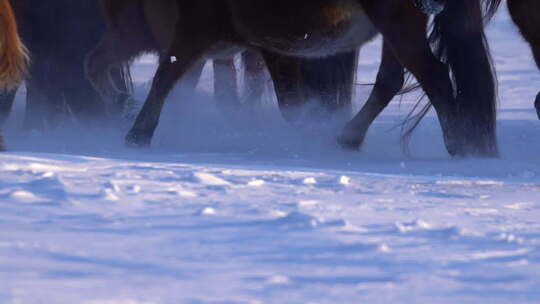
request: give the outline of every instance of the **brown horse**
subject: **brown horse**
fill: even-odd
[[[10,89],[18,85],[24,76],[27,67],[28,59],[28,54],[18,34],[17,26],[13,12],[9,0],[0,0],[0,89]]]
[[[500,4],[500,0],[469,1],[469,9],[458,2],[454,2],[447,4],[447,0],[414,0],[415,5],[426,14],[441,14],[435,17],[434,24],[435,28],[430,37],[430,42],[435,45],[435,51],[438,58],[447,63],[452,70],[457,94],[457,100],[463,116],[475,114],[482,123],[468,126],[468,130],[479,133],[485,132],[494,139],[495,115],[493,81],[491,74],[491,60],[482,49],[487,49],[487,43],[482,28],[482,19],[486,22],[493,16]],[[403,67],[392,51],[391,43],[385,38],[383,45],[382,61],[374,88],[368,100],[359,113],[348,123],[339,139],[340,143],[346,147],[356,149],[360,147],[371,124],[402,88],[405,80]],[[464,27],[462,36],[453,35],[445,38],[443,33],[444,27],[455,28],[460,25],[467,25],[467,19],[471,19],[471,13],[474,17],[469,27]],[[406,141],[420,120],[430,108],[429,104],[421,112],[418,120],[414,121],[413,126],[403,134]],[[474,154],[496,155],[495,145],[490,149],[488,136],[484,150]],[[449,45],[449,39],[459,40],[466,47],[457,48]],[[483,131],[477,128],[491,127],[493,131]],[[470,16],[458,12],[464,9]],[[465,49],[470,49],[471,53],[467,55]],[[480,17],[480,6],[482,10],[482,17]],[[477,88],[474,83],[480,84]],[[471,104],[470,100],[477,101]]]
[[[497,152],[495,129],[495,92],[491,67],[484,39],[480,1],[457,0],[437,17],[435,32],[439,34],[440,57],[446,58],[446,63],[441,63],[431,50],[429,42],[426,37],[427,16],[417,9],[412,1],[331,0],[288,1],[284,0],[264,1],[238,0],[221,1],[205,0],[201,1],[177,0],[178,23],[169,30],[175,32],[175,38],[159,66],[149,95],[133,127],[126,138],[128,144],[134,146],[148,146],[156,128],[165,99],[177,80],[203,58],[244,47],[258,50],[263,56],[275,84],[281,109],[284,114],[297,111],[302,98],[298,94],[302,89],[295,73],[282,73],[282,67],[289,65],[299,57],[315,58],[352,51],[370,39],[379,31],[384,35],[387,46],[386,56],[401,69],[406,68],[416,76],[437,111],[449,154],[456,155],[496,156]],[[464,73],[464,68],[478,71],[473,73]],[[449,76],[450,67],[455,81]],[[356,131],[357,127],[353,125],[349,130]]]
[[[109,69],[118,64],[131,61],[143,53],[155,53],[160,57],[160,61],[172,61],[176,60],[174,56],[165,58],[167,49],[174,39],[174,28],[178,18],[176,0],[101,0],[107,19],[108,27],[97,47],[87,56],[86,65],[86,71],[89,78],[97,89],[104,94],[110,94],[110,80],[106,76]],[[219,54],[213,58],[214,80],[214,90],[218,99],[223,101],[217,104],[226,109],[237,106],[236,102],[239,102],[236,71],[233,55],[237,52],[231,51]],[[249,98],[256,98],[263,94],[264,87],[261,82],[251,81],[257,79],[264,69],[260,56],[255,52],[243,52],[242,57],[245,69],[245,85],[249,90]],[[184,79],[184,87],[193,91],[202,73],[205,61],[200,60],[192,66],[188,74]]]
[[[520,30],[523,36],[530,45],[536,62],[540,69],[540,19],[537,17],[540,12],[540,1],[534,0],[507,0],[507,3],[511,17]],[[540,119],[540,93],[538,93],[535,102],[535,106]]]
[[[18,34],[16,21],[10,4],[8,0],[0,0],[0,90],[9,89],[17,86],[24,76],[29,58],[25,48]],[[0,151],[4,150],[2,135],[0,133]]]
[[[100,0],[107,14],[109,26],[99,45],[87,58],[87,73],[99,90],[106,93],[108,80],[98,75],[106,75],[104,71],[118,63],[131,60],[141,53],[146,52],[157,53],[162,58],[174,39],[174,27],[178,20],[177,0]],[[302,91],[292,97],[300,96],[305,100],[320,100],[319,96],[324,96],[321,109],[324,114],[340,113],[351,109],[357,57],[356,51],[320,59],[286,58],[279,60],[281,74],[286,75],[282,83],[276,82],[279,93],[281,88],[287,89],[293,84],[302,86]],[[230,57],[214,53],[214,91],[222,102],[216,104],[224,110],[237,107],[240,103],[236,95],[237,89],[237,82],[234,64]],[[261,78],[265,66],[260,54],[255,50],[248,50],[241,53],[244,66],[244,100],[252,104],[261,97],[264,89],[265,79]],[[184,87],[193,89],[201,73],[204,61],[201,60],[194,65],[183,79]],[[279,99],[288,98],[288,94],[278,94]]]

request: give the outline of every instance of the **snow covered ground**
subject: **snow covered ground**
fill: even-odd
[[[450,159],[444,149],[435,117],[429,116],[411,142],[412,157],[403,156],[399,143],[399,124],[417,96],[412,94],[394,102],[370,131],[363,152],[343,152],[333,142],[342,122],[297,131],[283,122],[272,104],[253,114],[238,126],[230,126],[215,109],[207,89],[211,84],[210,74],[206,72],[201,91],[193,102],[171,98],[151,150],[135,151],[123,148],[122,137],[130,123],[85,130],[74,124],[48,134],[20,132],[21,102],[5,133],[11,152],[0,154],[0,303],[168,304],[179,303],[540,303],[540,124],[531,104],[540,86],[540,76],[525,45],[504,10],[491,25],[489,34],[500,80],[500,112],[499,133],[502,158],[496,160]],[[363,49],[358,81],[371,84],[378,66],[380,40]],[[135,75],[142,98],[153,66],[149,57],[137,64]],[[366,99],[370,87],[358,86],[357,107]]]

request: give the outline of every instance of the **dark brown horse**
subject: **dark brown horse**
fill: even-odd
[[[24,126],[28,129],[41,129],[59,124],[67,118],[74,118],[91,124],[108,116],[115,117],[121,112],[124,103],[128,96],[127,92],[130,85],[129,72],[123,67],[116,67],[112,77],[115,81],[118,88],[122,88],[122,93],[116,95],[114,101],[108,102],[102,99],[87,79],[84,70],[84,57],[98,42],[105,29],[105,20],[97,0],[53,0],[49,1],[35,0],[12,0],[13,9],[19,24],[20,34],[32,57],[31,63],[26,81],[27,93],[26,115]],[[0,95],[0,123],[7,119],[12,107],[17,87]]]
[[[87,56],[86,71],[96,89],[105,94],[110,94],[110,79],[106,77],[110,68],[123,63],[132,61],[138,56],[144,53],[153,53],[158,55],[161,61],[165,60],[172,61],[176,60],[174,56],[166,57],[166,51],[174,39],[174,28],[178,18],[176,0],[100,0],[107,18],[107,30],[101,38],[98,46]],[[236,102],[239,102],[236,69],[233,56],[236,52],[232,51],[214,56],[213,67],[215,78],[214,85],[217,98],[223,101],[217,104],[226,108],[237,106]],[[263,93],[264,87],[261,83],[253,82],[264,69],[260,56],[255,52],[246,52],[241,55],[245,66],[245,77],[244,81],[249,90],[250,97],[256,98]],[[184,79],[184,87],[193,91],[202,73],[205,61],[200,60],[191,67],[188,74]]]
[[[24,76],[28,61],[28,57],[27,52],[19,36],[15,17],[10,4],[8,0],[0,0],[0,90],[11,89],[17,86]],[[3,139],[0,132],[0,151],[4,151]]]
[[[480,1],[455,0],[435,22],[441,56],[447,60],[442,64],[432,52],[426,36],[427,17],[410,1],[331,0],[288,1],[284,0],[266,1],[237,0],[219,1],[205,0],[201,1],[177,0],[179,21],[170,31],[175,31],[175,39],[160,64],[147,100],[126,140],[130,146],[149,146],[166,97],[176,81],[180,78],[195,64],[203,58],[244,47],[258,50],[263,56],[275,83],[282,112],[286,115],[297,111],[303,98],[297,94],[302,89],[295,73],[283,73],[282,67],[294,62],[299,57],[315,58],[352,51],[374,36],[379,31],[384,35],[386,44],[386,61],[391,61],[398,71],[406,68],[416,76],[435,108],[439,117],[448,151],[453,155],[469,155],[492,156],[498,155],[495,132],[495,92],[491,67],[484,39]],[[362,128],[350,123],[347,136],[342,138],[346,144],[354,145],[353,135]],[[387,94],[384,88],[376,88],[375,95]],[[472,73],[464,73],[464,67],[476,71]],[[449,76],[450,67],[455,81]],[[177,60],[167,60],[173,57]]]
[[[530,45],[536,62],[540,69],[540,19],[537,17],[540,12],[540,1],[532,0],[507,0],[509,11],[513,20],[520,30],[523,36]],[[535,105],[539,119],[540,117],[540,94],[539,92],[536,98]]]
[[[508,9],[513,20],[520,30],[521,34],[530,45],[532,50],[533,55],[538,67],[540,68],[540,19],[537,18],[537,14],[540,13],[540,2],[535,0],[507,0]],[[427,13],[432,13],[433,8],[440,10],[445,6],[447,0],[416,0],[417,6]],[[540,93],[538,93],[535,102],[535,107],[540,119]]]
[[[496,155],[496,146],[489,144],[495,142],[495,97],[490,58],[486,55],[487,44],[482,25],[482,20],[487,21],[493,16],[500,4],[500,0],[494,0],[470,1],[467,6],[459,1],[455,1],[448,4],[446,0],[414,0],[415,5],[426,14],[440,14],[434,18],[434,28],[429,41],[435,45],[435,55],[452,70],[454,86],[456,90],[456,101],[461,112],[460,117],[471,119],[464,127],[471,132],[489,135],[485,140],[482,150],[471,153],[481,155]],[[375,86],[368,100],[362,109],[345,128],[339,140],[345,147],[357,149],[363,142],[370,126],[375,119],[403,87],[405,78],[403,67],[392,51],[391,43],[386,38],[383,44],[382,61]],[[420,112],[418,120],[414,121],[413,127],[404,133],[406,140],[430,107],[429,105]],[[456,34],[461,30],[462,35]],[[471,53],[467,53],[467,48]]]
[[[115,64],[132,60],[141,53],[150,52],[158,54],[163,61],[171,58],[163,58],[174,39],[174,27],[178,20],[178,12],[177,0],[101,0],[108,17],[108,31],[103,37],[98,47],[87,57],[87,72],[97,89],[106,94],[109,80],[105,77],[107,69]],[[292,83],[297,83],[301,75],[305,76],[302,80],[303,90],[302,95],[305,100],[313,100],[322,95],[325,100],[323,110],[330,113],[345,109],[350,109],[357,56],[354,52],[326,58],[309,60],[286,58],[280,61],[281,69],[288,77],[282,87],[286,87]],[[214,92],[220,101],[217,105],[226,111],[239,106],[240,101],[237,97],[237,82],[234,63],[229,55],[235,50],[214,55]],[[252,103],[261,97],[265,83],[261,76],[265,66],[261,57],[255,49],[242,52],[242,60],[244,64],[244,89],[247,93],[243,99]],[[183,79],[184,86],[193,90],[203,68],[204,60],[198,60]],[[282,93],[279,98],[285,98]]]

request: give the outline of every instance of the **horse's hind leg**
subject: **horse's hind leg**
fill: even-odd
[[[0,127],[4,125],[8,118],[11,113],[16,93],[17,92],[17,88],[1,92],[0,95]]]
[[[87,77],[95,89],[103,95],[114,94],[115,89],[111,84],[108,76],[113,68],[129,60],[144,49],[131,45],[122,43],[122,39],[113,33],[107,32],[99,43],[87,56],[85,60],[85,72]]]
[[[245,92],[246,92],[243,98],[249,105],[253,105],[261,101],[263,93],[264,93],[265,85],[264,68],[265,70],[264,60],[259,53],[253,50],[245,50],[241,55],[244,68],[243,81],[243,87]]]
[[[133,126],[126,137],[126,145],[134,147],[144,147],[149,146],[158,123],[165,100],[177,81],[185,75],[188,70],[202,58],[204,54],[219,38],[211,34],[205,35],[204,31],[193,33],[185,33],[181,31],[173,43],[168,55],[163,57],[153,80],[152,87],[143,107],[140,112]],[[181,25],[181,28],[185,25]]]
[[[308,94],[308,99],[320,101],[325,114],[333,114],[339,111],[350,114],[352,107],[352,101],[358,61],[358,50],[344,53],[322,58],[314,59],[310,58],[302,59],[302,72],[304,85]]]
[[[217,59],[213,59],[214,79],[214,94],[220,108],[227,112],[231,110],[237,109],[239,105],[238,90],[236,70],[234,59],[234,57],[229,58]]]
[[[279,108],[284,118],[288,121],[294,123],[300,119],[301,111],[301,106],[305,104],[306,98],[302,81],[302,60],[299,58],[290,57],[264,51],[260,52],[262,54],[269,72],[272,78],[276,92]]]
[[[442,63],[436,58],[426,37],[427,16],[423,14],[408,1],[390,2],[394,3],[394,7],[389,7],[382,2],[365,0],[361,2],[371,19],[383,35],[401,64],[414,75],[426,93],[438,116],[447,150],[452,155],[465,155],[469,153],[474,153],[486,155],[493,155],[496,148],[488,152],[484,152],[484,147],[477,143],[491,139],[493,135],[481,137],[474,127],[476,122],[471,119],[470,114],[459,108],[457,102],[447,66]],[[471,149],[473,145],[479,148],[476,152]],[[473,142],[472,137],[477,137],[477,142]],[[389,23],[388,20],[397,20]],[[472,130],[467,133],[468,128]]]
[[[540,69],[540,20],[537,15],[540,11],[540,2],[536,0],[508,0],[507,2],[510,14],[513,20],[520,30],[523,36],[530,45],[537,65]],[[540,93],[538,93],[535,102],[535,106],[540,119]]]
[[[118,118],[122,116],[128,108],[130,101],[132,97],[132,86],[133,86],[130,73],[128,64],[114,66],[110,71],[111,79],[117,88],[118,90],[113,98],[113,104],[109,106],[110,110],[109,111],[112,116]]]
[[[26,111],[23,125],[25,130],[44,130],[54,127],[63,122],[67,117],[68,109],[65,102],[63,80],[66,76],[62,69],[56,68],[57,64],[50,60],[50,57],[34,53],[32,65],[30,67],[29,77],[26,81]]]
[[[394,55],[388,43],[385,41],[383,45],[382,59],[375,85],[366,103],[358,114],[347,124],[338,140],[343,147],[350,149],[358,149],[362,144],[369,128],[378,115],[382,112],[402,87],[404,83],[404,70],[402,66]]]

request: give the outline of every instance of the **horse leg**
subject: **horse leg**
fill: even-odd
[[[176,83],[189,69],[193,65],[202,58],[207,49],[209,49],[217,39],[218,37],[206,36],[202,33],[197,33],[199,37],[193,37],[194,33],[189,33],[192,35],[184,35],[180,34],[174,42],[168,56],[162,59],[153,80],[152,87],[143,107],[140,112],[133,126],[126,137],[126,145],[134,147],[146,147],[150,145],[153,135],[158,124],[160,115],[166,98]]]
[[[116,118],[120,118],[125,112],[129,106],[129,103],[132,97],[132,90],[133,86],[130,73],[128,64],[124,64],[120,66],[113,66],[110,71],[111,80],[114,84],[118,90],[113,98],[113,104],[109,106],[110,110],[108,111],[112,116]]]
[[[350,149],[358,149],[362,144],[369,128],[378,115],[382,112],[402,87],[404,83],[404,69],[393,53],[386,39],[383,44],[382,59],[375,85],[366,103],[361,110],[345,127],[338,141],[343,147]]]
[[[0,152],[2,152],[6,151],[6,147],[5,146],[3,137],[1,129],[0,130]]]
[[[339,111],[351,112],[354,87],[358,62],[359,51],[353,51],[327,57],[315,59],[310,58],[302,59],[302,69],[304,85],[309,95],[308,99],[320,101],[326,114],[332,114]]]
[[[381,7],[367,1],[362,1],[366,10],[372,21],[383,35],[387,43],[403,66],[409,70],[417,79],[429,98],[437,113],[450,154],[457,154],[457,144],[454,140],[454,135],[450,133],[451,128],[450,123],[457,118],[457,114],[448,106],[453,103],[453,88],[449,76],[448,68],[436,59],[426,38],[426,29],[428,18],[415,8],[411,11],[402,5],[390,8],[386,7]],[[388,24],[387,20],[395,20]],[[394,26],[399,23],[399,27]]]
[[[96,123],[96,120],[106,118],[108,113],[107,108],[104,101],[97,90],[93,87],[92,83],[86,78],[85,72],[83,66],[76,65],[67,69],[69,77],[65,79],[64,96],[68,106],[74,117],[86,124]]]
[[[540,69],[540,21],[537,17],[538,12],[540,12],[540,2],[532,0],[530,1],[512,0],[508,0],[507,3],[510,14],[514,22],[518,27],[524,37],[530,45],[537,65]],[[540,93],[538,93],[535,102],[535,107],[540,119]]]
[[[283,116],[288,122],[295,123],[300,119],[301,107],[306,102],[306,97],[304,93],[304,88],[302,84],[302,75],[301,66],[302,60],[299,58],[290,57],[265,51],[260,51],[263,57],[274,84],[278,101],[278,105]]]
[[[32,78],[27,79],[26,84],[27,91],[26,102],[26,112],[24,122],[24,129],[29,130],[43,130],[55,127],[64,121],[67,116],[67,105],[66,105],[61,84],[56,85],[49,80],[38,77],[34,77],[35,73]],[[59,79],[57,75],[51,74],[53,75],[47,75],[53,79]]]
[[[130,36],[118,30],[111,29],[105,33],[98,44],[85,58],[85,74],[94,88],[103,96],[107,96],[125,93],[129,90],[126,83],[126,79],[123,78],[128,75],[118,75],[124,73],[120,67],[125,66],[128,61],[143,52],[148,50],[148,43],[142,34],[140,40]],[[116,84],[123,84],[119,86],[120,90],[126,90],[126,92],[117,92],[117,87],[110,82],[109,75]]]
[[[18,88],[14,88],[6,91],[2,91],[0,94],[0,127],[3,126],[9,117],[10,113],[11,113],[14,101]]]
[[[450,78],[448,65],[441,63],[434,55],[426,38],[426,30],[427,18],[408,1],[391,2],[389,5],[376,1],[361,0],[362,4],[374,24],[381,32],[391,47],[394,53],[403,66],[409,70],[417,79],[429,98],[437,113],[442,130],[447,150],[452,155],[470,155],[493,156],[497,155],[494,114],[494,90],[493,83],[488,81],[487,76],[492,76],[490,67],[486,59],[484,46],[479,47],[483,42],[482,38],[483,27],[472,33],[464,32],[463,26],[468,24],[456,24],[456,21],[448,20],[458,30],[449,30],[448,25],[443,25],[445,38],[452,40],[453,45],[451,51],[461,50],[460,56],[465,56],[464,52],[470,52],[478,62],[471,62],[463,57],[459,59],[455,58],[456,54],[452,53],[454,62],[459,68],[464,68],[463,62],[483,70],[468,72],[473,74],[467,79],[465,71],[460,69],[456,81],[461,86],[466,86],[463,90],[458,88],[459,98],[454,97],[454,88]],[[452,3],[452,9],[448,8],[436,18],[447,17],[449,13],[461,22],[460,11],[456,8],[469,2],[465,0],[456,0]],[[458,49],[472,44],[471,49]],[[481,27],[480,9],[478,6],[478,16]],[[463,97],[462,92],[473,96]],[[439,27],[443,19],[437,19]],[[470,40],[462,43],[461,38]],[[470,16],[461,12],[464,18]]]
[[[25,130],[44,130],[60,123],[67,117],[67,109],[63,93],[63,81],[66,76],[64,72],[58,68],[56,63],[52,61],[48,55],[34,53],[33,57],[33,61],[30,67],[29,75],[32,75],[26,81],[26,87],[27,91],[26,98],[26,111],[23,125]]]
[[[236,69],[233,56],[229,58],[213,59],[214,79],[214,94],[219,106],[226,112],[238,108],[239,105]]]
[[[258,52],[251,50],[245,50],[241,55],[244,68],[243,86],[246,93],[243,98],[251,105],[255,104],[262,99],[265,87],[264,67],[264,60]]]

